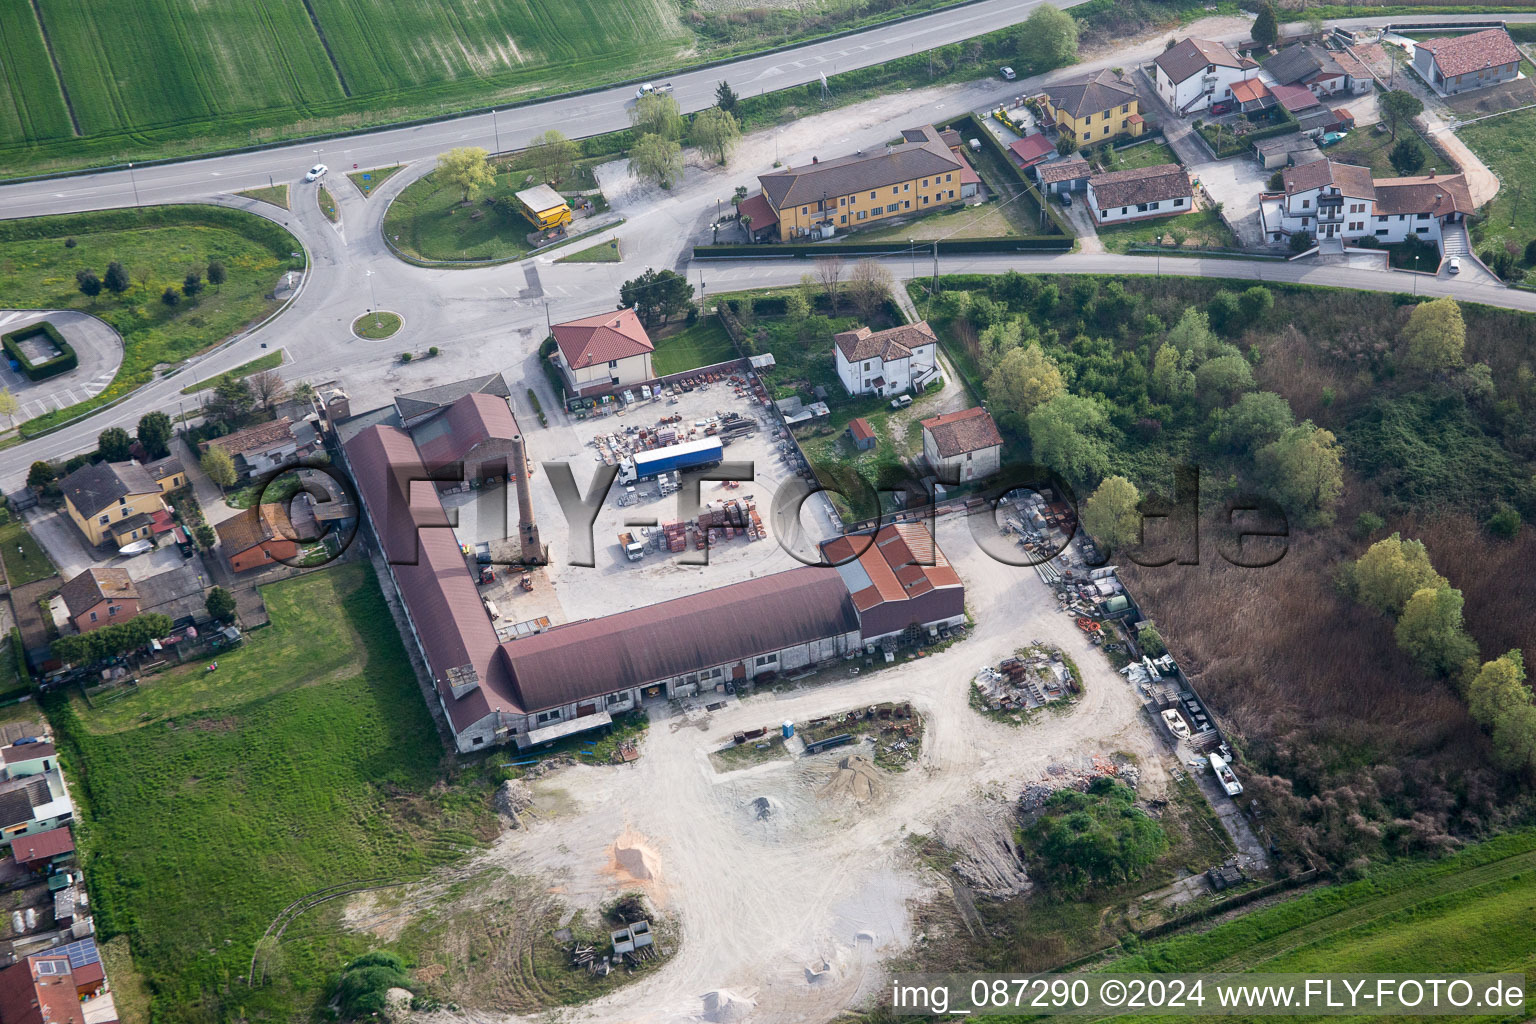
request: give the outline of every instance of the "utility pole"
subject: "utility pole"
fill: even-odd
[[[136,179],[133,170],[133,163],[129,161],[128,167],[135,200],[135,207],[141,206],[136,186]]]
[[[499,127],[497,119],[497,111],[493,107],[491,111],[493,120],[493,131],[495,138],[496,153],[500,154],[501,150],[499,139]]]

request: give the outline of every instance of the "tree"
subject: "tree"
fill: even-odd
[[[802,326],[811,313],[810,305],[802,291],[796,290],[785,294],[785,315],[787,319],[798,327]]]
[[[228,424],[235,424],[248,416],[254,407],[255,398],[247,381],[226,373],[213,388],[213,398],[208,402],[207,412],[210,418]]]
[[[131,449],[132,439],[125,429],[118,427],[108,427],[98,434],[98,450],[103,459],[108,462],[125,462],[132,457]]]
[[[1137,806],[1135,791],[1115,780],[1101,776],[1089,784],[1086,793],[1068,788],[1055,791],[1045,802],[1041,816],[1020,835],[1032,876],[1066,896],[1078,894],[1093,886],[1108,886],[1138,879],[1169,847],[1165,829]]]
[[[1251,29],[1252,39],[1261,46],[1266,48],[1274,45],[1279,37],[1279,28],[1276,16],[1272,5],[1266,0],[1260,6],[1254,23]]]
[[[1536,706],[1528,705],[1513,710],[1496,721],[1493,726],[1494,757],[1500,765],[1510,771],[1522,772],[1529,776],[1536,775]]]
[[[232,594],[223,587],[215,586],[209,591],[206,601],[206,606],[209,616],[218,621],[228,624],[234,621],[236,613],[236,603]]]
[[[168,307],[175,307],[181,301],[181,295],[173,286],[167,286],[161,296],[162,303]]]
[[[272,370],[264,370],[249,376],[247,380],[251,393],[257,405],[265,410],[282,401],[288,394],[288,387],[279,374]]]
[[[1387,123],[1393,139],[1397,140],[1399,126],[1419,115],[1424,109],[1422,101],[1411,92],[1404,90],[1387,91],[1380,99],[1379,108],[1382,119]]]
[[[1290,249],[1296,253],[1302,253],[1313,247],[1314,243],[1314,239],[1312,233],[1308,231],[1300,231],[1292,234],[1290,238],[1289,245]]]
[[[1449,296],[1418,304],[1412,311],[1402,334],[1407,344],[1406,362],[1413,369],[1426,373],[1440,373],[1460,368],[1464,361],[1466,329],[1459,305],[1455,299]]]
[[[532,140],[527,153],[527,159],[542,181],[551,185],[557,185],[571,173],[580,154],[580,147],[557,129],[550,129]]]
[[[837,256],[816,259],[815,266],[817,276],[828,299],[832,314],[836,314],[838,310],[843,270],[843,264],[841,258]]]
[[[730,113],[734,111],[738,100],[737,95],[726,81],[722,81],[717,84],[716,95],[716,106],[723,111]]]
[[[1197,393],[1208,407],[1229,404],[1235,396],[1254,389],[1255,384],[1251,368],[1247,360],[1239,355],[1221,355],[1208,360],[1201,365],[1195,373]]]
[[[55,480],[58,474],[51,463],[43,460],[33,461],[29,469],[27,479],[27,486],[37,489],[42,489]]]
[[[19,401],[13,392],[8,387],[0,388],[0,414],[7,417],[8,426],[12,425],[16,414],[19,410]]]
[[[648,268],[641,276],[622,283],[620,294],[620,308],[630,307],[635,309],[643,324],[649,328],[663,324],[672,316],[684,310],[691,301],[694,289],[684,277],[669,269],[658,271]]]
[[[1277,501],[1297,515],[1305,525],[1318,525],[1331,521],[1333,507],[1343,489],[1342,464],[1342,449],[1332,433],[1306,421],[1288,430],[1259,451],[1257,461],[1261,476],[1271,489]]]
[[[173,433],[172,421],[166,413],[159,411],[153,411],[141,417],[137,424],[136,435],[138,441],[144,448],[150,459],[165,458],[169,453],[169,443]]]
[[[292,386],[291,395],[295,400],[312,405],[316,399],[317,393],[312,383],[307,380],[301,380]]]
[[[1536,265],[1536,239],[1533,239],[1526,244],[1524,252],[1525,262],[1529,264]]]
[[[1167,653],[1166,645],[1160,633],[1155,627],[1149,625],[1141,628],[1137,631],[1136,638],[1144,653],[1155,658],[1160,657]]]
[[[1064,132],[1059,136],[1055,147],[1058,155],[1065,157],[1072,153],[1075,147],[1075,143],[1070,135]]]
[[[188,299],[193,299],[205,288],[200,272],[193,270],[186,273],[181,290]]]
[[[1523,521],[1519,510],[1506,502],[1495,502],[1495,510],[1485,524],[1491,534],[1504,539],[1512,539],[1518,535]]]
[[[54,654],[64,663],[82,667],[88,667],[103,659],[128,652],[169,634],[172,628],[170,616],[158,613],[143,613],[125,622],[114,623],[86,633],[59,637],[52,645]]]
[[[495,172],[488,160],[488,152],[482,147],[457,147],[439,156],[435,173],[448,185],[460,190],[463,202],[468,203],[474,194],[482,188],[494,186]]]
[[[1109,462],[1105,445],[1095,434],[1108,424],[1105,414],[1095,400],[1063,392],[1041,405],[1028,415],[1026,422],[1036,460],[1055,470],[1074,483],[1082,483],[1102,474]]]
[[[639,179],[653,183],[664,189],[670,189],[672,182],[680,178],[683,170],[683,160],[681,147],[677,141],[654,134],[646,134],[641,136],[631,149],[629,160],[630,171]]]
[[[1446,586],[1435,588],[1422,588],[1409,598],[1398,621],[1395,633],[1398,646],[1424,669],[1443,676],[1450,675],[1477,655],[1476,643],[1465,633],[1462,624],[1463,596],[1459,590]]]
[[[79,291],[87,297],[94,299],[102,291],[103,283],[92,269],[86,268],[77,271],[75,277]]]
[[[1141,516],[1138,508],[1141,498],[1138,490],[1131,481],[1122,476],[1116,475],[1105,478],[1094,492],[1084,501],[1081,511],[1081,523],[1091,536],[1101,543],[1116,548],[1137,543],[1141,540]]]
[[[1398,532],[1371,545],[1355,562],[1348,574],[1353,595],[1357,601],[1385,614],[1397,616],[1415,593],[1423,589],[1437,589],[1448,585],[1448,581],[1437,573],[1422,542],[1415,540],[1402,540]]]
[[[1468,685],[1466,695],[1469,713],[1481,724],[1491,727],[1501,718],[1518,708],[1532,704],[1532,692],[1525,682],[1526,677],[1522,652],[1519,648],[1511,650],[1498,658],[1484,663]]]
[[[1247,452],[1261,448],[1278,438],[1294,424],[1292,409],[1282,396],[1268,391],[1244,394],[1230,408],[1213,413],[1211,421],[1214,427],[1210,440],[1213,445],[1223,445],[1234,451]]]
[[[237,479],[237,474],[232,456],[224,449],[215,444],[210,444],[200,460],[201,468],[221,490],[234,485]]]
[[[739,125],[731,113],[718,107],[710,107],[695,115],[690,134],[691,141],[700,151],[714,158],[718,164],[724,165],[741,137]]]
[[[681,140],[684,134],[684,121],[677,101],[672,95],[652,93],[639,98],[630,111],[631,124],[637,136],[652,135],[675,142]]]
[[[1217,291],[1207,306],[1210,326],[1218,333],[1229,336],[1240,331],[1244,325],[1242,312],[1237,293],[1224,289]]]
[[[1040,5],[1023,24],[1019,44],[1020,56],[1035,74],[1074,63],[1077,57],[1078,30],[1076,21],[1067,13],[1050,5]]]
[[[1274,305],[1273,295],[1269,289],[1259,284],[1244,290],[1239,297],[1241,313],[1246,326],[1252,326],[1270,314]]]
[[[1176,345],[1169,343],[1159,347],[1155,355],[1151,377],[1151,393],[1160,400],[1175,405],[1194,397],[1197,385],[1195,374],[1186,368],[1189,361]]]
[[[1426,157],[1423,149],[1414,139],[1404,138],[1397,141],[1389,153],[1389,160],[1395,170],[1402,176],[1414,175],[1423,167]]]
[[[105,288],[115,294],[119,295],[127,290],[131,283],[128,273],[119,261],[111,261],[108,265],[104,281]]]
[[[1037,343],[1026,347],[1017,347],[1004,354],[985,381],[985,392],[990,406],[998,411],[999,418],[1012,423],[1016,428],[1024,425],[1030,413],[1063,392],[1065,385],[1058,366]]]
[[[1208,315],[1190,306],[1185,309],[1179,320],[1167,333],[1164,340],[1192,359],[1190,367],[1196,362],[1216,354],[1222,344],[1212,331]]]
[[[883,265],[871,259],[864,259],[855,264],[849,276],[848,295],[860,317],[867,321],[874,317],[891,294],[894,280],[889,270]]]
[[[218,260],[211,260],[207,266],[206,273],[208,283],[219,289],[227,279],[227,272],[224,264]]]

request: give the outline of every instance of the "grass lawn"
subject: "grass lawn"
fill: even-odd
[[[599,243],[556,260],[559,263],[613,263],[621,261],[620,242],[616,239]]]
[[[23,585],[52,576],[56,571],[48,557],[26,529],[24,522],[13,514],[12,521],[0,526],[0,554],[4,560],[5,570],[12,587]]]
[[[302,262],[289,257],[303,247],[281,226],[244,212],[217,207],[177,206],[119,210],[0,222],[0,294],[9,308],[73,308],[94,314],[112,326],[124,338],[125,356],[114,381],[96,398],[33,419],[20,426],[26,436],[116,398],[149,381],[160,366],[171,366],[208,348],[272,312],[279,304],[268,297],[281,274]],[[167,308],[158,298],[168,285],[179,285],[188,270],[204,271],[210,259],[222,261],[228,274],[223,286],[206,288],[195,300]],[[124,264],[133,282],[121,297],[104,292],[93,301],[79,292],[73,279],[77,268],[90,267],[102,274],[113,259]]]
[[[981,238],[1018,237],[1021,233],[1010,212],[1001,201],[995,199],[979,206],[966,206],[933,212],[902,224],[896,224],[852,232],[844,239],[848,242],[926,240],[950,238]]]
[[[1182,247],[1192,249],[1236,246],[1236,240],[1217,214],[1209,207],[1194,212],[1174,217],[1100,227],[1097,234],[1109,252],[1124,252],[1133,247],[1156,246],[1158,238],[1175,231],[1182,233],[1183,238]],[[1163,245],[1172,248],[1173,240],[1165,238]]]
[[[396,165],[389,167],[357,171],[348,173],[347,177],[366,198],[370,196],[372,189],[380,186],[401,169],[403,165]]]
[[[225,377],[243,378],[259,372],[276,368],[283,363],[283,353],[280,351],[267,354],[223,373],[198,382],[181,389],[181,394],[187,395],[194,394],[214,387]]]
[[[1142,168],[1169,163],[1179,164],[1177,156],[1169,146],[1160,142],[1148,142],[1120,149],[1111,149],[1106,156],[1110,164],[1109,170],[1122,170]]]
[[[321,211],[331,223],[336,223],[338,219],[338,214],[333,196],[326,187],[322,185],[317,190],[317,200]]]
[[[1524,110],[1464,126],[1456,134],[1501,177],[1502,185],[1495,199],[1483,208],[1471,229],[1475,250],[1480,253],[1486,248],[1503,249],[1510,245],[1516,246],[1521,267],[1532,267],[1524,259],[1524,248],[1536,235],[1536,110]]]
[[[398,332],[404,322],[398,314],[385,311],[377,311],[360,316],[353,322],[352,329],[360,337],[372,340],[380,340],[388,338]]]
[[[654,373],[660,377],[738,358],[738,354],[723,326],[715,316],[701,316],[694,325],[685,327],[676,333],[668,335],[660,333],[653,335],[655,347],[652,359]]]
[[[343,961],[379,943],[337,927],[335,903],[310,912],[286,933],[266,985],[248,989],[243,983],[256,941],[284,906],[319,888],[368,879],[413,877],[453,859],[496,831],[489,810],[490,781],[476,769],[451,769],[373,575],[365,565],[347,564],[263,589],[272,622],[237,650],[220,655],[218,672],[205,674],[202,660],[146,681],[138,693],[94,711],[75,700],[57,698],[50,709],[82,812],[77,837],[89,867],[99,940],[127,934],[135,962],[151,990],[156,1021],[309,1020],[325,999],[327,980]]]
[[[435,171],[410,184],[394,199],[385,215],[383,230],[395,246],[406,255],[425,260],[515,260],[532,251],[525,238],[533,228],[521,215],[499,213],[487,202],[522,188],[523,173],[498,168],[495,187],[483,190],[466,206],[458,189],[439,181]]]
[[[247,190],[237,193],[238,195],[270,204],[285,210],[290,209],[289,184],[284,184]]]
[[[248,508],[260,499],[268,503],[285,502],[301,490],[301,482],[297,473],[288,472],[273,478],[268,487],[258,482],[227,494],[225,501],[232,508]]]

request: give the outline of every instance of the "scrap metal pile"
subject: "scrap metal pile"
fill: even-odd
[[[985,666],[977,676],[973,684],[992,710],[1004,712],[1035,709],[1079,691],[1080,685],[1059,648],[1037,643],[1000,663],[997,667]]]

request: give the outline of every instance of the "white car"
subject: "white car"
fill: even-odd
[[[1016,79],[1016,74],[1013,68],[1009,66],[1004,66],[1000,68],[1000,74],[1005,80],[1012,81]]]
[[[1452,257],[1448,262],[1448,272],[1451,274],[1459,274],[1461,267],[1459,257]]]
[[[318,180],[325,176],[328,171],[328,167],[323,164],[317,164],[309,170],[305,177],[305,182],[313,182]]]

